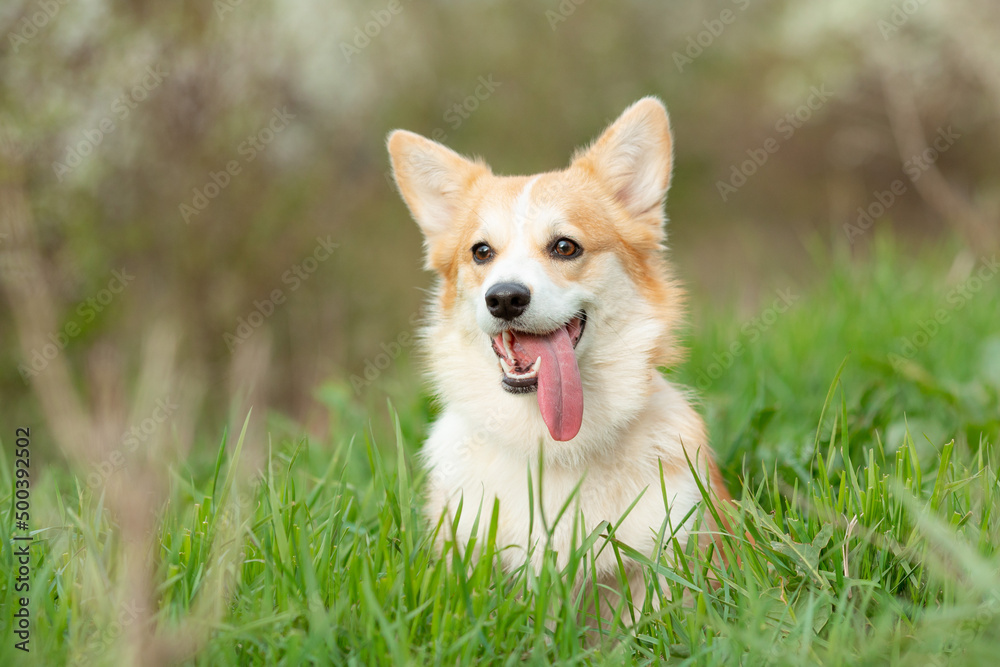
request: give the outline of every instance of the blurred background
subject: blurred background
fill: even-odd
[[[488,160],[498,174],[557,169],[630,103],[652,93],[667,103],[675,135],[675,175],[667,206],[672,257],[693,296],[690,336],[697,336],[701,313],[725,308],[749,317],[780,287],[822,281],[816,258],[837,249],[864,263],[875,238],[889,234],[915,253],[947,247],[953,238],[980,254],[997,247],[1000,176],[1000,6],[991,0],[831,0],[824,3],[740,0],[693,3],[563,1],[455,2],[270,0],[195,2],[7,0],[0,9],[0,258],[4,288],[0,322],[0,390],[5,411],[28,420],[123,411],[151,365],[167,351],[190,430],[233,409],[234,398],[325,433],[332,413],[364,416],[371,405],[417,400],[418,366],[409,362],[415,328],[432,277],[421,269],[421,238],[391,182],[383,139],[392,128],[407,128]]]

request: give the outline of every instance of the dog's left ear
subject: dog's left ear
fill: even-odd
[[[662,206],[670,181],[672,166],[672,144],[669,121],[665,107],[659,99],[651,96],[642,99],[632,105],[588,148],[574,159],[574,164],[588,166],[611,190],[615,197],[634,219],[654,213],[658,222],[662,224]]]

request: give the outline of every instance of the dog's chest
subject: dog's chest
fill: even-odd
[[[427,512],[435,521],[446,508],[453,522],[461,500],[461,511],[455,536],[460,544],[467,544],[475,529],[481,539],[487,534],[494,501],[498,500],[497,544],[505,563],[513,567],[523,563],[529,550],[533,550],[531,560],[538,565],[546,545],[558,552],[560,563],[597,528],[601,534],[607,534],[607,527],[601,524],[617,525],[616,538],[643,552],[651,552],[669,511],[672,519],[680,521],[698,497],[685,478],[669,479],[666,485],[670,497],[665,504],[654,461],[648,466],[626,461],[615,464],[592,463],[581,467],[543,466],[540,475],[538,462],[508,455],[488,444],[456,455],[455,449],[446,445],[449,425],[446,419],[437,425],[425,451],[430,472],[430,489]],[[605,549],[598,559],[598,569],[615,569],[614,556],[612,549]]]

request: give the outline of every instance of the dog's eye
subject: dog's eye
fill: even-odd
[[[551,250],[552,254],[561,258],[573,258],[577,256],[582,252],[582,248],[575,242],[567,238],[559,238],[553,245]]]
[[[485,263],[492,259],[494,255],[493,249],[487,243],[480,243],[472,246],[472,253],[475,261],[480,264]]]

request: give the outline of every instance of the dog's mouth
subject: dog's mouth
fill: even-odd
[[[563,326],[545,334],[537,334],[510,329],[502,332],[492,339],[492,348],[498,358],[503,375],[501,386],[510,393],[523,393],[538,392],[538,403],[544,420],[553,438],[558,441],[569,441],[579,432],[582,422],[583,403],[582,386],[575,351],[587,324],[586,312],[581,311]]]

